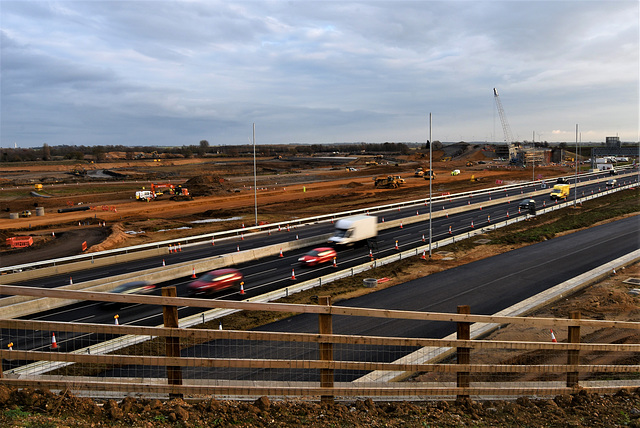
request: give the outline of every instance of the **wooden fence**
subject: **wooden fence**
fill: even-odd
[[[399,397],[408,400],[449,397],[469,397],[480,398],[554,395],[572,393],[582,389],[600,393],[614,392],[622,388],[637,388],[640,383],[640,343],[581,343],[581,329],[630,329],[632,336],[640,330],[640,323],[581,319],[576,312],[569,319],[472,315],[468,306],[459,306],[457,314],[373,309],[331,306],[330,297],[320,297],[318,305],[239,302],[175,297],[175,287],[163,288],[163,296],[143,296],[56,290],[0,285],[0,294],[162,305],[164,326],[155,327],[0,319],[0,327],[5,331],[102,335],[108,341],[118,340],[120,344],[104,355],[78,350],[63,352],[59,349],[41,350],[23,350],[3,344],[0,354],[4,371],[0,371],[0,384],[78,391],[92,395],[106,391],[175,397],[212,395],[241,398],[294,396],[330,402],[343,397]],[[292,333],[211,329],[179,328],[177,306],[318,314],[318,333]],[[448,322],[456,324],[456,337],[443,339],[390,337],[333,334],[333,315]],[[296,359],[278,358],[217,357],[213,355],[186,356],[189,346],[227,340],[242,342],[268,342],[278,346],[289,343],[315,347],[317,358]],[[568,332],[565,343],[520,341],[470,340],[472,322],[495,325],[523,324],[544,330],[563,328]],[[303,370],[317,373],[319,381],[274,381],[202,377],[183,377],[183,373],[210,369],[264,371],[269,370],[290,371]],[[398,347],[429,350],[416,359],[403,357],[384,362],[366,359],[357,361],[334,358],[336,346]],[[118,367],[148,367],[162,370],[165,376],[147,377],[136,375],[130,377],[104,376],[98,374]],[[404,373],[391,379],[382,376],[375,380],[367,375],[349,382],[336,381],[336,371],[376,373]],[[588,355],[620,355],[613,364],[581,363],[581,356]],[[160,352],[135,354],[135,344],[141,341],[158,341]],[[43,361],[51,363],[50,370],[33,375],[21,370],[23,366]],[[530,354],[532,364],[519,359],[495,357],[506,350],[510,354]],[[553,363],[540,364],[540,353],[553,354]],[[90,370],[66,373],[62,368],[75,366]],[[420,372],[429,380],[408,376]],[[482,361],[473,361],[483,354]],[[16,360],[25,364],[16,366]]]

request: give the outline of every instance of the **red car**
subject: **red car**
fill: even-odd
[[[206,273],[199,278],[191,282],[188,286],[188,293],[192,296],[210,294],[227,288],[234,287],[240,289],[243,276],[241,272],[232,268],[228,268],[211,271]]]
[[[330,262],[336,257],[336,253],[335,249],[328,247],[314,249],[298,259],[301,264],[305,266],[314,266],[318,264]]]

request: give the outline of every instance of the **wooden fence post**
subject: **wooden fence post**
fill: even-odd
[[[457,322],[457,340],[470,340],[470,322]],[[457,364],[470,364],[470,347],[457,347]],[[470,372],[457,372],[457,388],[468,388],[470,385]],[[470,306],[466,305],[457,306],[457,314],[470,314]],[[457,399],[469,398],[469,395],[465,394],[457,395]]]
[[[333,388],[334,384],[334,369],[320,369],[320,388]],[[332,326],[332,318],[331,314],[319,314],[319,334],[327,334],[329,335],[333,333]],[[319,356],[321,361],[333,361],[333,343],[327,343],[319,342]],[[334,404],[334,395],[321,395],[321,403]],[[330,296],[321,296],[318,299],[320,305],[331,306],[331,300]]]
[[[580,343],[580,326],[568,326],[568,343]],[[579,372],[575,371],[567,372],[567,379],[566,386],[572,388],[578,386],[579,382]],[[579,365],[579,350],[568,350],[567,355],[567,365]],[[571,319],[580,319],[581,315],[579,311],[571,311],[569,317]]]
[[[171,328],[178,328],[178,313],[177,306],[163,305],[163,317],[164,327]],[[180,337],[166,337],[165,342],[166,343],[165,350],[167,357],[180,357]],[[169,385],[182,385],[182,372],[180,366],[166,366]],[[162,296],[167,297],[177,297],[176,286],[162,287]],[[170,393],[169,398],[183,398],[183,394],[177,393]]]

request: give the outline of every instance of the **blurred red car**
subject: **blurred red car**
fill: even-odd
[[[304,266],[315,266],[315,265],[332,261],[336,257],[336,253],[335,249],[329,247],[315,248],[297,260]]]
[[[193,296],[198,295],[210,294],[227,288],[234,287],[240,289],[243,276],[241,272],[236,269],[229,268],[211,271],[206,273],[199,278],[191,282],[187,287],[189,295]]]

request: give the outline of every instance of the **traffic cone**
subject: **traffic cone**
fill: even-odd
[[[471,222],[471,228],[474,228],[473,219]]]
[[[173,251],[174,249],[172,245],[169,245],[169,253],[173,253],[175,251]]]
[[[422,242],[425,242],[425,237],[423,233],[422,238]]]
[[[237,247],[237,252],[240,252],[240,249],[238,244]]]
[[[521,210],[522,209],[518,208],[518,214],[521,214]]]
[[[55,232],[52,232],[52,236],[55,237]]]
[[[449,234],[452,234],[452,230],[450,225],[449,228]]]
[[[191,278],[194,278],[195,280],[196,276],[195,271],[195,267],[193,267],[192,270],[192,274]]]
[[[10,351],[14,349],[12,349],[13,347],[13,342],[11,342],[7,345]]]
[[[241,235],[241,240],[244,240],[244,236],[242,232]]]
[[[490,216],[489,214],[487,217],[488,221],[487,219],[488,223],[491,223]]]
[[[426,260],[426,250],[423,250],[423,256],[422,254],[421,259]]]
[[[337,263],[336,258],[335,256],[333,259],[333,267],[337,267]]]
[[[279,224],[278,229],[278,231],[281,231],[281,227]]]
[[[182,250],[181,249],[181,245],[179,242],[178,247],[178,251],[181,252]]]
[[[506,215],[506,217],[509,218],[509,213],[507,210]]]
[[[419,211],[416,211],[416,215],[419,216]]]
[[[294,269],[292,269],[291,279],[294,280],[296,280]]]
[[[482,204],[480,207],[480,210],[482,210]]]
[[[245,294],[244,286],[244,282],[241,282],[240,285],[240,294],[243,295]]]
[[[398,244],[398,240],[396,240],[395,243],[395,249],[398,250],[399,250]]]
[[[546,207],[546,201],[543,201],[543,207]]]
[[[613,272],[613,275],[616,275],[616,271],[614,267],[612,274]]]
[[[385,219],[384,221],[384,217],[382,217],[382,221],[384,224]]]
[[[279,257],[283,257],[282,247],[280,250]]]
[[[299,238],[297,233],[296,236],[296,240],[300,239]]]
[[[371,248],[370,251],[369,255],[371,259],[372,261],[374,257],[372,253],[372,252]]]
[[[291,231],[290,230],[290,225],[287,225],[287,232]]]
[[[244,223],[242,223],[242,227],[244,230],[245,227]]]
[[[552,329],[550,330],[551,334],[551,338],[553,343],[557,343],[557,342],[556,338]]]
[[[403,226],[402,221],[400,224],[400,227],[402,230]]]
[[[162,265],[163,267],[166,266],[164,258],[162,261]]]
[[[51,348],[52,349],[57,349],[58,347],[57,342],[55,337],[55,333],[52,333]]]
[[[211,243],[213,247],[215,244],[214,239],[212,236]]]
[[[119,325],[119,320],[118,322],[119,316],[117,313],[115,316],[114,314],[114,323],[115,325]]]
[[[72,285],[73,285],[73,281],[71,275],[70,278],[69,284]]]

